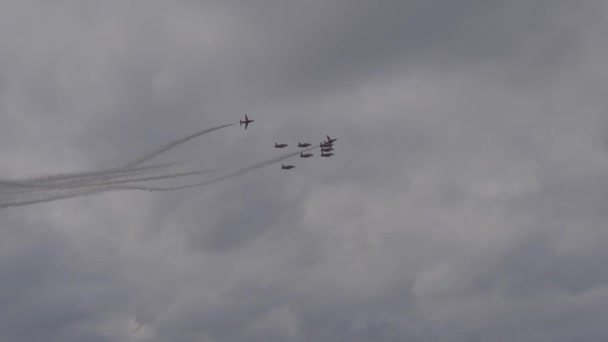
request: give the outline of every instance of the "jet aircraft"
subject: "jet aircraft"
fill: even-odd
[[[240,122],[240,126],[242,126],[242,124],[245,124],[245,131],[247,128],[249,123],[254,122],[254,120],[252,120],[248,119],[247,115],[245,115],[245,120],[243,121],[242,119]]]
[[[324,157],[329,157],[333,156],[333,153],[321,153],[321,155],[319,156]]]
[[[313,154],[309,153],[305,154],[301,152],[300,155],[301,158],[308,158],[313,156]]]
[[[302,143],[298,142],[298,147],[308,147],[312,144],[308,143]]]
[[[283,148],[288,146],[288,144],[278,144],[276,142],[274,147],[277,148]]]
[[[329,152],[334,150],[333,147],[321,147],[321,152]]]
[[[338,139],[336,138],[333,139],[328,136],[325,137],[327,137],[327,141],[326,142],[330,144],[334,144],[332,143],[334,142]]]
[[[295,167],[296,166],[291,165],[287,165],[281,164],[281,169],[291,169]]]

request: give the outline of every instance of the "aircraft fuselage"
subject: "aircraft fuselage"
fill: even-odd
[[[254,120],[250,120],[247,116],[246,114],[245,116],[245,120],[241,120],[240,122],[240,126],[243,126],[241,125],[245,124],[245,130],[246,130],[249,124],[249,123],[254,122]]]

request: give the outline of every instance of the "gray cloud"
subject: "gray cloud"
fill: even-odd
[[[606,7],[601,1],[421,1],[316,1],[64,2],[6,1],[0,4],[0,146],[2,179],[120,165],[178,137],[209,127],[237,121],[246,112],[257,120],[248,131],[231,127],[179,147],[157,162],[190,160],[207,168],[244,166],[277,156],[273,142],[319,141],[327,134],[338,138],[334,158],[294,159],[295,172],[286,173],[272,167],[204,188],[168,193],[111,193],[0,211],[0,339],[38,341],[313,341],[537,341],[606,340],[606,279],[602,266],[605,254],[607,148],[606,89]]]

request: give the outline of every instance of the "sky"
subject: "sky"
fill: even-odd
[[[0,341],[439,341],[472,342],[495,341],[607,341],[608,275],[604,262],[608,256],[608,98],[608,4],[599,0],[342,0],[66,1],[4,0],[0,6],[0,179],[10,179],[77,170],[93,170],[132,160],[169,141],[212,126],[238,122],[246,112],[255,121],[246,131],[235,125],[197,139],[164,155],[164,161],[188,161],[204,167],[240,167],[278,156],[273,143],[319,142],[327,135],[338,138],[333,158],[291,159],[296,168],[287,172],[275,165],[204,187],[165,193],[116,192],[0,210]]]

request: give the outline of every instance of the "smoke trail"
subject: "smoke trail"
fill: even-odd
[[[220,129],[237,124],[233,123],[231,124],[226,124],[203,130],[179,139],[162,146],[155,151],[147,155],[120,167],[116,167],[97,171],[90,171],[70,173],[66,173],[44,176],[40,176],[32,178],[24,179],[17,181],[0,180],[0,184],[7,185],[21,186],[26,183],[35,182],[45,182],[51,180],[59,180],[68,179],[72,177],[95,176],[112,172],[123,171],[130,169],[147,161],[195,138]]]
[[[124,190],[118,187],[107,188],[113,185],[159,179],[173,178],[203,173],[203,171],[184,172],[177,174],[159,176],[153,177],[129,178],[146,171],[164,167],[158,165],[136,168],[135,166],[142,164],[168,151],[197,137],[236,124],[232,123],[218,126],[203,130],[171,142],[140,158],[122,166],[96,171],[92,171],[65,173],[23,179],[15,181],[11,180],[0,180],[0,184],[12,188],[0,190],[0,195],[19,195],[23,200],[0,203],[0,208],[4,208],[45,202],[75,197],[98,192]],[[37,194],[44,195],[40,193],[54,190],[72,190],[67,193],[40,198],[26,199]],[[99,189],[83,190],[89,187],[96,187]],[[121,180],[112,179],[127,177]],[[215,170],[203,170],[209,172]],[[25,188],[19,191],[19,187]]]
[[[74,186],[59,187],[54,189],[58,190],[85,189],[91,187],[101,187],[117,185],[122,184],[143,182],[183,177],[203,174],[218,171],[223,168],[215,168],[213,169],[209,169],[169,174],[154,176],[150,176],[138,178],[127,178],[119,180],[111,181],[106,180],[106,181],[95,182],[83,184],[79,184]]]
[[[155,151],[143,157],[129,163],[120,168],[127,168],[135,166],[141,164],[165,152],[189,141],[195,138],[214,131],[227,127],[232,126],[237,124],[233,123],[231,124],[226,124],[203,130],[182,138],[169,143],[161,147]]]
[[[30,188],[41,189],[48,188],[50,183],[50,188],[54,188],[56,184],[65,181],[67,182],[81,180],[89,178],[98,179],[101,177],[118,177],[129,176],[131,173],[136,175],[145,172],[157,169],[166,168],[186,164],[184,163],[166,163],[164,164],[160,164],[121,170],[111,171],[89,171],[85,172],[69,173],[18,180],[0,180],[0,185],[16,188]]]
[[[74,189],[103,184],[110,182],[116,182],[118,179],[122,181],[137,179],[142,179],[132,177],[152,177],[151,171],[155,171],[149,169],[132,172],[133,168],[128,170],[107,174],[89,179],[79,180],[48,184],[48,183],[38,187],[38,189],[50,190],[65,189]],[[196,171],[196,175],[202,171]]]
[[[59,187],[51,190],[56,190],[71,191],[66,194],[56,195],[49,197],[40,197],[33,199],[23,199],[16,202],[12,202],[0,203],[0,208],[12,207],[45,202],[56,200],[83,196],[100,192],[116,191],[133,190],[137,190],[137,186],[130,190],[130,187],[117,187],[116,185],[149,181],[167,179],[197,175],[213,172],[221,170],[221,168],[215,168],[213,169],[201,170],[171,174],[130,179],[126,179],[115,181],[94,183],[73,187]]]
[[[127,185],[119,186],[115,186],[118,184],[107,184],[96,186],[99,188],[90,190],[80,189],[74,190],[65,194],[57,195],[46,198],[27,199],[25,200],[0,203],[0,208],[16,207],[65,199],[76,197],[84,196],[97,193],[117,191],[136,190],[151,192],[166,192],[190,188],[200,187],[218,182],[241,175],[260,168],[274,164],[297,155],[302,152],[308,151],[318,147],[318,144],[309,148],[290,153],[242,168],[226,175],[215,178],[204,182],[174,187],[156,187],[134,186]]]
[[[95,171],[84,171],[63,173],[25,178],[14,180],[0,180],[0,185],[13,186],[27,186],[37,184],[42,184],[47,182],[92,177],[102,175],[110,171],[110,168],[105,170]],[[137,168],[127,169],[130,170],[141,170],[167,167],[184,163],[167,163],[165,164],[155,165]],[[117,169],[115,172],[123,172],[128,170]]]
[[[208,170],[202,170],[154,176],[151,175],[147,176],[143,175],[138,178],[133,178],[138,175],[120,175],[111,177],[97,178],[87,182],[54,184],[55,185],[44,185],[37,188],[24,190],[20,189],[11,189],[14,191],[1,191],[5,194],[14,195],[30,195],[42,192],[48,192],[54,190],[69,190],[84,189],[92,187],[98,187],[116,184],[134,183],[155,180],[159,180],[203,174],[220,170],[221,169],[210,169]]]
[[[29,200],[13,201],[4,203],[0,203],[0,209],[12,207],[16,207],[23,206],[40,203],[48,202],[82,196],[99,192],[102,192],[106,189],[99,189],[95,190],[91,190],[83,192],[82,190],[74,191],[67,193],[69,194],[57,195],[46,198],[38,198]]]
[[[286,154],[243,168],[223,176],[218,177],[205,182],[173,187],[151,187],[129,186],[123,186],[122,189],[129,190],[139,190],[153,192],[165,192],[198,187],[200,187],[238,176],[257,169],[274,164],[297,155],[304,152],[317,148],[318,145],[298,151]]]

